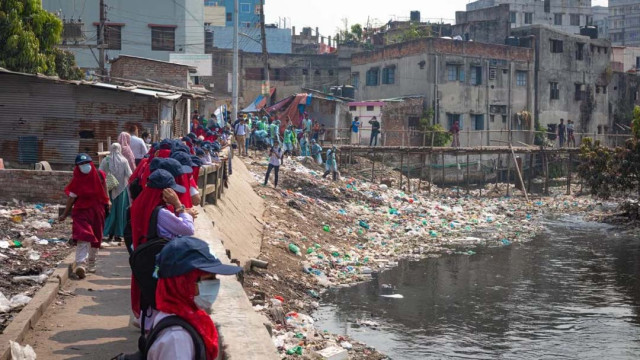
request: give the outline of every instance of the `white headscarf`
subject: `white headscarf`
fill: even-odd
[[[111,190],[111,195],[113,199],[119,196],[127,187],[132,171],[129,164],[128,160],[122,155],[122,146],[118,143],[113,143],[110,150],[109,169],[109,173],[116,177],[119,183],[118,187]]]

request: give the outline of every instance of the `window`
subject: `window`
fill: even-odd
[[[255,7],[254,14],[256,15],[260,15],[261,6],[262,5],[259,4],[255,5]]]
[[[559,40],[555,40],[551,39],[550,42],[550,49],[551,53],[562,53],[563,51],[563,41]]]
[[[214,35],[212,31],[209,31],[205,30],[204,36],[205,42],[205,53],[212,53],[213,51],[213,49]]]
[[[510,14],[510,23],[514,24],[516,23],[517,13],[515,11],[511,11]]]
[[[578,84],[574,84],[575,93],[574,95],[574,99],[575,101],[579,101],[583,100],[584,96],[583,86],[584,85],[576,83]]]
[[[307,68],[303,68],[302,71],[302,75],[307,76],[309,73]],[[354,85],[354,86],[358,87],[355,85]]]
[[[353,72],[351,78],[351,84],[354,88],[358,88],[359,86],[359,72]]]
[[[233,14],[231,12],[227,12],[226,15],[226,21],[228,22],[232,22],[233,20]]]
[[[550,0],[544,0],[544,12],[546,13],[550,13]]]
[[[374,106],[368,105],[366,107],[366,111],[370,112],[374,111]]]
[[[528,73],[525,71],[516,71],[516,86],[524,87],[527,86],[527,77]]]
[[[477,114],[473,115],[474,114],[471,115],[474,125],[474,130],[484,130],[484,115],[482,114]]]
[[[495,68],[489,68],[489,80],[495,80],[496,78],[497,69]]]
[[[114,50],[121,50],[121,31],[122,25],[105,25],[104,34],[104,40],[107,49]],[[100,27],[98,24],[97,29],[98,37],[99,39]]]
[[[603,86],[602,89],[602,94],[607,94],[607,86]]]
[[[555,14],[554,15],[554,25],[562,25],[562,21],[563,15],[562,13],[557,13]]]
[[[373,69],[368,70],[366,74],[366,86],[377,86],[379,83],[379,68],[371,68]]]
[[[492,114],[490,116],[490,122],[495,122],[495,116],[496,115]]]
[[[423,60],[418,63],[420,69],[425,69],[426,61]]]
[[[448,129],[452,129],[451,128],[455,122],[456,121],[458,121],[459,129],[462,130],[463,128],[462,114],[457,114],[447,113]]]
[[[503,115],[501,116],[502,120],[502,123],[505,123],[506,125],[507,121],[507,115]]]
[[[557,82],[550,82],[550,99],[553,100],[558,100],[559,98],[559,87]]]
[[[573,26],[580,26],[580,15],[578,14],[570,14],[570,25]]]
[[[575,58],[580,61],[583,60],[584,45],[586,44],[582,43],[576,43],[576,51]]]
[[[281,69],[274,69],[274,80],[281,80]]]
[[[330,76],[334,76],[334,71],[333,69],[329,69],[328,71],[328,75]]]
[[[152,33],[152,50],[157,51],[175,51],[175,27],[158,27],[154,26],[151,27]]]
[[[241,3],[239,9],[241,13],[251,13],[251,4],[247,3]]]
[[[471,85],[482,85],[482,67],[478,66],[471,66],[470,71],[471,81]]]
[[[349,111],[357,111],[357,107],[355,106],[349,106]]]
[[[448,81],[459,81],[464,82],[464,70],[463,70],[461,65],[454,65],[449,64],[447,67]]]
[[[532,24],[533,20],[533,13],[529,12],[525,13],[524,14],[524,23],[527,24]]]
[[[240,27],[245,28],[250,28],[251,26],[251,22],[242,22],[240,26]]]
[[[386,67],[383,69],[382,76],[382,83],[385,84],[394,84],[395,82],[395,66],[390,66],[392,67]]]

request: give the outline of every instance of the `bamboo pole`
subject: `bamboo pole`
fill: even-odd
[[[443,150],[442,155],[442,186],[444,187],[446,182],[445,179],[446,179],[445,170],[445,155]]]
[[[403,165],[404,155],[401,151],[400,156],[400,182],[399,186],[400,190],[402,189],[403,177]]]
[[[470,174],[469,163],[469,155],[467,152],[466,159],[466,194],[469,195],[470,193],[470,182],[469,178]]]
[[[510,143],[510,149],[513,161],[514,161],[515,166],[520,183],[522,190],[524,193],[526,201],[528,202],[529,200],[528,194],[525,188],[523,178],[517,162],[513,148]]]
[[[372,159],[371,177],[371,182],[374,183],[374,177],[375,161],[375,152],[373,152]]]
[[[533,175],[533,173],[534,155],[535,157],[534,153],[530,153],[532,154],[529,154],[529,164],[528,179],[527,192],[531,192],[532,181]]]
[[[508,159],[507,160],[507,177],[506,186],[507,184],[506,195],[507,197],[510,196],[510,184],[511,178],[510,180],[511,172],[511,160],[509,159],[511,156],[511,154],[507,154]]]
[[[569,153],[567,168],[567,188],[566,195],[571,195],[571,190],[572,170],[572,153]]]

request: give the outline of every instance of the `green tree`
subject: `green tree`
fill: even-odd
[[[424,38],[431,37],[431,30],[430,26],[420,26],[413,23],[401,34],[400,38],[400,42],[404,42]]]
[[[450,143],[452,139],[452,134],[444,129],[440,124],[433,124],[433,118],[435,113],[432,108],[430,108],[424,111],[419,121],[419,125],[421,130],[427,133],[426,136],[426,145],[429,146],[441,147],[446,145]]]
[[[73,78],[77,77],[79,73],[72,56],[67,53],[54,49],[54,46],[60,42],[62,30],[62,22],[53,14],[43,9],[40,0],[0,0],[0,66],[15,71],[30,73],[42,73],[48,75],[58,75],[62,77],[69,75]],[[58,70],[63,71],[60,75]]]
[[[362,41],[363,35],[363,30],[361,25],[359,24],[355,24],[351,26],[351,33],[356,40],[361,41]]]

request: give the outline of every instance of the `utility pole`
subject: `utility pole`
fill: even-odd
[[[238,76],[239,70],[238,51],[238,31],[239,23],[238,25],[239,17],[239,0],[234,0],[234,8],[233,19],[234,23],[233,42],[233,58],[232,81],[232,105],[233,109],[231,122],[234,123],[238,116]]]
[[[271,106],[270,85],[270,79],[268,57],[265,26],[264,5],[265,1],[261,0],[260,13],[261,36],[262,54],[265,78],[262,91],[264,96],[266,97],[266,107]]]
[[[98,40],[99,57],[99,61],[100,75],[104,76],[106,75],[105,64],[105,58],[104,49],[106,45],[104,39],[105,26],[106,18],[106,14],[104,0],[100,0],[99,6],[100,6],[99,12],[100,16],[99,35]]]

